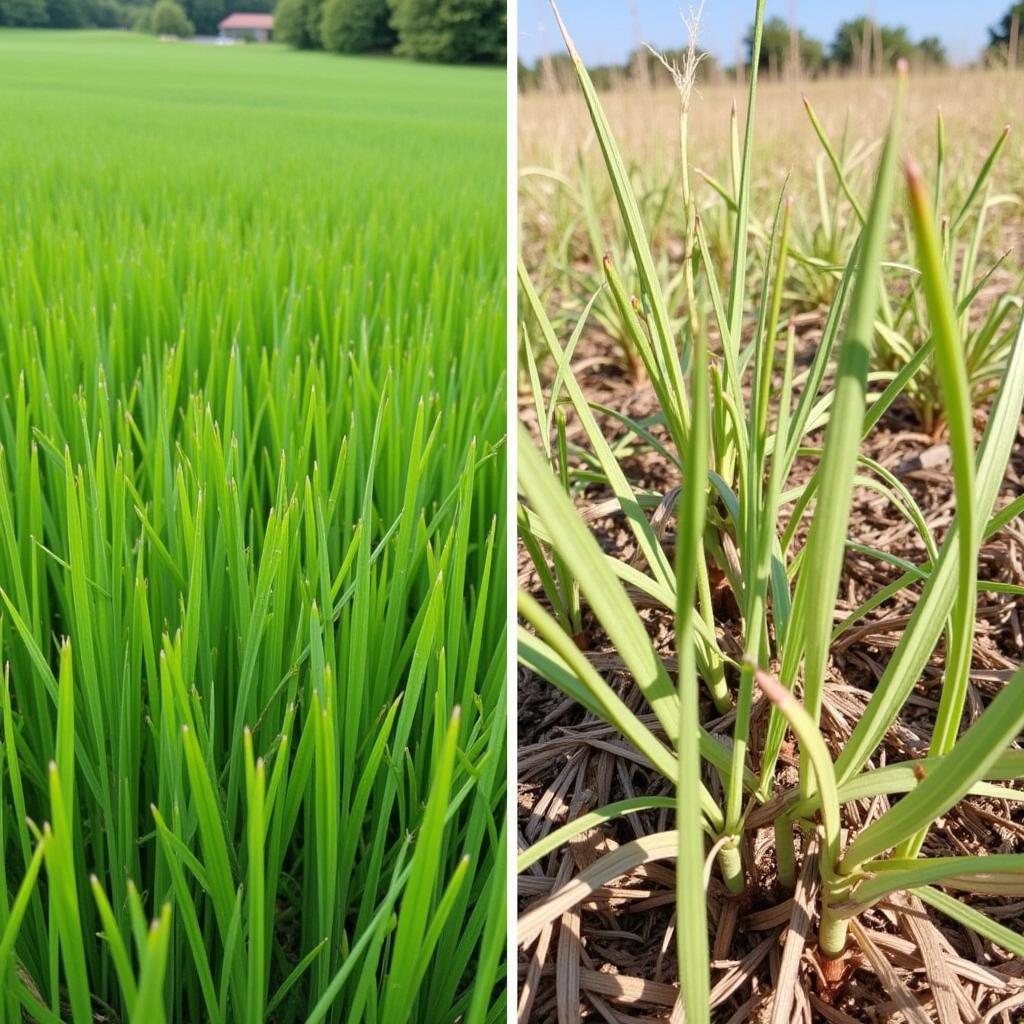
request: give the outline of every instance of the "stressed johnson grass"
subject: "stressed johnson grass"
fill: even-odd
[[[682,255],[668,286],[664,260],[651,248],[639,201],[599,98],[578,58],[576,70],[622,227],[626,256],[602,260],[602,298],[623,333],[615,336],[655,395],[656,411],[642,422],[590,403],[570,363],[592,303],[565,342],[560,341],[526,266],[521,264],[524,350],[539,438],[520,436],[520,534],[544,598],[519,597],[521,662],[615,729],[671,787],[677,827],[627,841],[564,876],[518,920],[520,945],[546,949],[551,927],[617,879],[660,859],[675,860],[675,929],[680,987],[674,1019],[709,1020],[712,1008],[707,885],[713,868],[727,891],[753,900],[765,865],[750,863],[749,831],[775,828],[773,867],[783,893],[797,886],[797,830],[804,862],[795,907],[806,899],[817,923],[817,961],[829,1001],[840,995],[851,959],[850,932],[895,1002],[913,1019],[930,1019],[874,946],[858,919],[881,900],[917,898],[1010,954],[1024,956],[1022,936],[953,894],[1024,894],[1024,853],[921,856],[929,831],[968,794],[1019,804],[1024,773],[1024,667],[1011,675],[988,706],[965,722],[979,592],[1024,597],[1024,586],[979,579],[980,544],[1024,511],[1024,496],[995,508],[1019,428],[1024,388],[1024,330],[1018,296],[1001,299],[1008,335],[985,356],[987,387],[972,376],[969,307],[994,268],[976,265],[987,212],[1004,200],[989,195],[988,178],[1006,135],[951,199],[942,186],[942,132],[931,185],[910,158],[899,171],[906,75],[893,82],[893,110],[865,201],[858,200],[826,135],[818,135],[840,189],[835,212],[852,225],[841,265],[816,268],[832,282],[820,340],[807,366],[797,372],[790,260],[809,267],[792,248],[792,200],[785,189],[773,202],[762,244],[751,204],[757,80],[750,83],[744,126],[733,123],[735,186],[725,194],[731,239],[726,267],[714,255],[689,169],[690,66],[678,70]],[[862,452],[862,444],[896,400],[920,401],[924,374],[951,453],[955,514],[940,543],[932,536],[917,500],[898,477]],[[827,745],[823,717],[832,645],[889,596],[921,582],[920,595],[860,714],[840,744]],[[851,497],[858,486],[879,492],[918,537],[927,557],[917,564],[849,537]],[[942,675],[926,756],[878,764],[878,751],[933,657],[941,659]],[[638,795],[571,820],[519,855],[521,872],[608,820],[666,807],[666,797]],[[847,550],[901,570],[901,578],[844,616],[836,611]],[[620,519],[636,554],[630,561],[601,547],[572,499],[588,484],[610,492],[599,513]],[[769,1004],[772,1022],[791,1021],[808,916],[794,913],[786,954]],[[593,621],[645,700],[645,722],[592,662],[584,620]],[[629,481],[624,453],[639,449],[663,459],[678,485],[662,496]],[[640,607],[661,609],[674,623],[674,672],[639,612]],[[798,786],[780,788],[775,769],[789,729],[801,756]],[[563,1019],[579,1006],[579,979],[566,970],[560,944],[556,1000]],[[713,573],[739,610],[726,644],[712,587]],[[843,804],[873,799],[873,822],[847,832]],[[772,704],[766,728],[755,743],[753,720],[759,693]],[[981,393],[991,395],[980,443],[976,443],[973,408]],[[906,211],[899,257],[892,260],[892,225],[897,209]],[[596,412],[612,417],[627,433],[610,441]],[[803,482],[789,483],[798,456],[816,467]],[[554,367],[550,388],[540,386],[541,360]],[[708,727],[708,713],[728,724],[724,736]],[[755,49],[765,4],[757,3]],[[579,426],[570,446],[568,416]]]
[[[0,33],[0,644],[2,648],[0,810],[0,1021],[476,1022],[501,1020],[504,880],[503,469],[503,85],[500,73],[293,54],[274,47],[219,50],[104,33]]]
[[[1019,75],[963,69],[916,78],[906,101],[904,144],[928,160],[930,185],[939,201],[937,220],[954,227],[963,251],[952,271],[973,397],[980,405],[990,400],[1014,332],[1022,291],[1020,167],[1024,166],[1024,134],[1006,124],[1024,100],[1024,83]],[[791,218],[784,286],[787,309],[802,327],[831,305],[870,198],[879,144],[878,114],[890,101],[886,78],[757,83],[758,132],[754,135],[748,228],[752,259],[747,287],[759,289],[775,206],[783,186],[797,199]],[[634,273],[632,252],[622,224],[610,215],[617,201],[578,93],[526,93],[520,100],[520,205],[523,212],[523,244],[534,281],[557,330],[570,333],[588,299],[595,296],[590,321],[608,337],[609,352],[638,383],[646,381],[641,363],[604,281],[602,258],[607,251],[624,279]],[[667,74],[656,88],[619,88],[600,96],[652,247],[653,262],[675,331],[682,329],[684,279],[680,265],[685,219],[679,198],[683,184],[678,152],[678,97]],[[689,178],[700,203],[704,245],[716,266],[730,265],[742,158],[745,101],[740,85],[713,81],[698,84],[688,117]],[[877,369],[900,369],[928,332],[921,304],[900,302],[899,290],[885,313],[877,341]],[[931,365],[925,365],[908,380],[902,396],[925,432],[941,434],[944,425],[941,394]],[[887,264],[891,277],[905,262],[909,224],[896,209],[897,226],[888,238]]]

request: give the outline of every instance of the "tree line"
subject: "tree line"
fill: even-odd
[[[238,10],[265,13],[273,11],[274,0],[184,0],[183,4],[174,0],[91,0],[0,0],[0,25],[15,27],[60,28],[125,28],[184,36],[196,34],[216,34],[219,21],[228,14]]]
[[[830,73],[881,73],[905,58],[912,66],[938,68],[948,65],[946,49],[938,36],[930,35],[914,40],[906,27],[882,25],[865,16],[842,22],[828,46],[777,16],[764,22],[758,71],[781,75],[796,74],[811,78]],[[998,24],[989,29],[989,42],[981,56],[981,63],[999,65],[1016,64],[1020,26],[1024,21],[1024,0],[1017,0]],[[658,59],[643,47],[633,50],[623,63],[598,65],[588,68],[597,88],[608,88],[620,81],[652,81],[660,69]],[[546,78],[558,83],[572,81],[574,77],[570,59],[562,53],[543,57],[531,67],[519,62],[519,89],[536,88]],[[698,69],[698,80],[708,80],[723,75],[749,71],[753,48],[752,27],[744,37],[745,60],[738,66],[721,67],[710,52],[703,53]],[[662,52],[667,61],[681,63],[686,49],[680,48]]]
[[[504,62],[506,51],[506,0],[280,0],[275,12],[275,39],[301,49],[321,49],[341,53],[392,53],[417,59],[453,63]]]
[[[937,36],[926,36],[914,42],[906,26],[890,26],[879,24],[866,17],[854,18],[841,24],[827,50],[822,42],[791,26],[783,19],[776,17],[766,21],[763,27],[759,69],[784,73],[796,70],[801,74],[815,77],[831,67],[843,71],[878,72],[894,67],[901,59],[918,66],[944,67],[948,62],[945,47]],[[753,42],[751,29],[745,38],[748,67],[751,59]]]
[[[325,50],[343,53],[391,53],[416,59],[453,63],[489,62],[504,63],[506,50],[506,0],[277,0],[232,0],[101,0],[0,0],[0,26],[68,28],[126,28],[162,35],[188,36],[216,34],[220,20],[236,11],[275,13],[275,38],[296,48]]]

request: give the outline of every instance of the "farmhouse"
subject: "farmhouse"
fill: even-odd
[[[249,39],[260,42],[269,41],[273,28],[274,19],[272,14],[262,13],[234,12],[219,22],[218,26],[220,38],[229,39]]]

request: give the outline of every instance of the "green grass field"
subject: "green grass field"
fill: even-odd
[[[504,943],[504,460],[504,76],[499,72],[295,53],[273,46],[223,48],[164,43],[121,33],[4,32],[0,34],[0,638],[5,674],[1,727],[0,1021],[362,1021],[478,1024],[503,1018],[503,997],[495,991]]]

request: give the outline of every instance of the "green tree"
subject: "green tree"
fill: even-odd
[[[88,25],[101,28],[112,28],[127,27],[132,12],[127,6],[115,0],[84,0],[85,21]]]
[[[539,72],[536,66],[528,66],[520,58],[517,62],[517,84],[519,92],[525,92],[536,88],[539,84]]]
[[[872,63],[888,67],[894,66],[899,59],[906,59],[912,63],[943,66],[948,62],[945,47],[937,36],[928,36],[915,43],[904,26],[877,26],[868,19],[861,17],[844,23],[839,28],[831,47],[832,60],[841,67],[850,68],[859,65],[862,60],[865,39],[871,51]],[[881,50],[880,61],[876,50],[880,43]]]
[[[129,17],[128,27],[134,31],[138,32],[147,33],[151,33],[151,17],[153,8],[148,6],[137,5],[132,7]]]
[[[194,26],[195,32],[202,35],[209,35],[216,34],[219,22],[227,13],[223,0],[183,0],[185,14]]]
[[[321,34],[323,46],[331,51],[347,53],[361,53],[373,51],[390,50],[396,40],[396,35],[389,23],[390,12],[386,0],[326,0],[321,23]]]
[[[911,40],[905,27],[888,28],[882,25],[880,33],[883,64],[894,66],[898,60],[903,59],[909,60],[915,56],[916,52],[915,44]]]
[[[1020,0],[1012,4],[998,23],[988,29],[990,40],[989,47],[1004,47],[1008,44],[1013,33],[1014,22],[1016,22],[1018,34],[1024,26],[1024,0]]]
[[[791,27],[780,16],[766,20],[763,26],[759,65],[759,69],[780,71],[787,68],[790,62],[791,48]],[[821,42],[798,30],[797,40],[800,68],[806,74],[816,75],[821,71],[825,63],[824,48]],[[753,30],[751,26],[745,38],[748,66],[751,60],[753,48]]]
[[[455,63],[482,62],[504,62],[506,49],[506,0],[388,0],[392,10],[391,26],[397,31],[399,41],[395,52],[418,59]]]
[[[84,24],[83,11],[79,0],[45,0],[49,26],[56,28],[78,28]]]
[[[0,0],[0,25],[19,27],[37,27],[47,25],[48,17],[45,0]]]
[[[281,0],[275,9],[274,35],[277,40],[300,49],[317,49],[322,46],[321,35],[321,24],[323,5],[319,0]]]
[[[188,18],[184,8],[175,0],[158,0],[151,11],[149,26],[151,32],[158,35],[171,35],[181,37],[187,37],[194,34],[194,27]]]
[[[831,46],[831,59],[842,68],[851,68],[861,61],[864,42],[866,38],[874,58],[878,58],[875,49],[880,40],[881,48],[881,64],[892,67],[901,58],[909,59],[915,55],[915,45],[911,40],[905,27],[877,26],[867,18],[859,17],[840,24]]]
[[[923,63],[938,66],[945,66],[947,62],[947,56],[945,46],[937,36],[928,36],[921,39],[916,46],[916,58]]]
[[[1015,64],[1019,62],[1021,46],[1020,39],[1021,31],[1024,27],[1024,0],[1019,0],[1009,7],[1000,21],[988,29],[989,42],[984,55],[989,62],[998,63],[1003,65],[1007,64],[1011,43],[1017,52],[1012,56]]]

